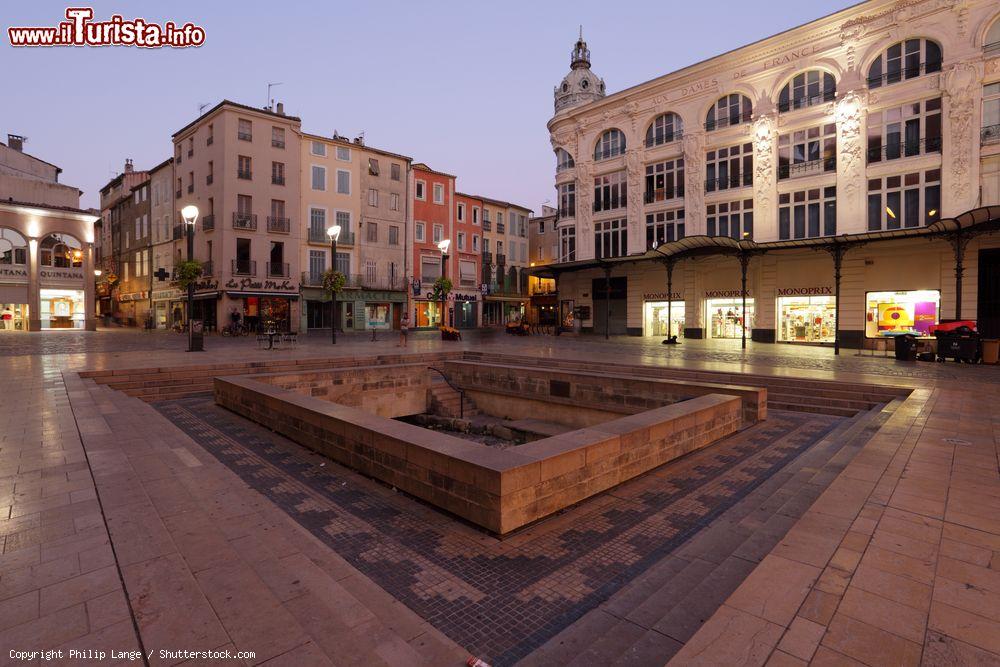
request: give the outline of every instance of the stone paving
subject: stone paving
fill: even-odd
[[[673,654],[676,664],[999,664],[1000,632],[1000,486],[996,439],[999,367],[905,363],[879,357],[833,356],[829,349],[755,345],[745,353],[732,345],[691,341],[673,350],[642,339],[516,338],[485,334],[448,346],[694,368],[898,384],[917,389],[891,413],[874,435],[843,420],[815,443],[738,500],[691,539],[623,580],[592,607],[576,605],[579,615],[523,660],[542,664],[660,664]],[[254,664],[458,664],[472,647],[459,645],[384,589],[377,580],[307,530],[147,404],[80,381],[73,370],[331,355],[328,342],[306,338],[299,349],[265,353],[246,340],[209,338],[205,355],[186,355],[182,335],[121,332],[0,335],[0,373],[18,381],[0,395],[0,485],[6,504],[0,522],[0,646],[22,649],[91,648],[106,650],[248,646],[256,642]],[[395,351],[393,338],[375,342],[345,336],[336,354]],[[412,352],[443,348],[433,337],[417,335],[411,341]],[[427,522],[431,510],[376,487],[373,496],[412,504]],[[552,520],[552,526],[567,523],[583,506]],[[465,528],[469,542],[492,540]],[[446,598],[457,593],[445,585],[437,592]],[[602,502],[624,501],[616,492]]]

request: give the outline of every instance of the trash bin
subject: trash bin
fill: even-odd
[[[949,331],[935,330],[934,334],[937,339],[937,352],[938,362],[951,358],[957,361],[968,363],[976,363],[980,360],[981,354],[979,333],[967,326],[960,326]]]
[[[982,339],[982,362],[985,364],[997,364],[1000,359],[1000,340],[996,339]]]
[[[204,351],[204,337],[203,320],[190,319],[189,342],[189,351]]]
[[[911,361],[916,361],[917,350],[916,346],[917,340],[916,336],[909,334],[899,334],[894,337],[895,345],[895,356],[896,360]]]

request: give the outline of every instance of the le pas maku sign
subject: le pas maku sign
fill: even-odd
[[[255,280],[251,278],[244,278],[238,281],[231,278],[225,284],[226,289],[233,290],[265,290],[297,292],[299,287],[287,279],[282,281],[270,280]]]

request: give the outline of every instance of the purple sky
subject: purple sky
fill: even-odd
[[[767,2],[603,2],[550,0],[526,2],[296,2],[292,1],[198,2],[175,0],[169,3],[94,2],[95,19],[108,19],[113,12],[157,22],[197,22],[207,30],[205,46],[181,50],[116,47],[12,49],[5,31],[9,25],[54,25],[62,20],[65,2],[5,2],[0,51],[6,101],[0,118],[0,132],[28,135],[27,152],[63,167],[62,181],[83,189],[82,206],[98,206],[100,187],[121,170],[125,157],[132,157],[138,168],[148,168],[171,155],[170,135],[197,116],[199,105],[227,98],[254,106],[265,104],[267,82],[284,82],[271,94],[312,133],[353,136],[364,130],[367,144],[401,153],[457,176],[459,190],[517,202],[536,210],[553,196],[554,161],[545,124],[552,114],[552,90],[569,69],[569,53],[581,23],[592,54],[593,69],[614,92],[846,7],[846,0],[771,0]]]

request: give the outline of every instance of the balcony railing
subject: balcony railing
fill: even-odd
[[[363,274],[351,275],[349,282],[352,286],[372,290],[403,290],[408,287],[402,276],[384,276]]]
[[[897,70],[891,71],[879,76],[871,77],[867,79],[868,87],[871,89],[900,82],[900,81],[915,78],[923,74],[927,74],[941,71],[942,62],[938,60],[908,67],[904,67]]]
[[[486,231],[492,231],[492,223],[489,219],[484,219],[482,223],[483,230]]]
[[[207,214],[202,219],[202,231],[210,231],[214,230],[215,226],[214,214]]]
[[[178,223],[173,226],[173,230],[172,239],[177,240],[181,239],[185,237],[185,223]]]
[[[504,234],[505,232],[505,223],[502,223],[498,222],[496,226],[496,232],[499,234]]]
[[[214,263],[210,260],[208,261],[202,262],[202,277],[214,277]]]
[[[506,263],[506,256],[503,254],[497,254],[496,257],[496,264],[499,266],[504,266]]]
[[[248,132],[238,132],[238,139],[246,141],[252,141],[252,133]]]
[[[290,232],[290,219],[286,217],[279,217],[267,216],[267,231],[275,233],[284,233],[286,234]]]
[[[752,173],[745,173],[706,180],[705,185],[706,192],[713,192],[719,190],[723,190],[744,187],[752,185]]]
[[[833,101],[836,96],[836,88],[826,89],[815,95],[797,98],[783,102],[779,102],[777,106],[779,112],[784,112],[810,107],[817,104]]]
[[[252,214],[233,212],[233,229],[252,231],[257,231],[257,214]]]
[[[898,142],[879,147],[870,148],[867,154],[869,163],[885,161],[916,156],[924,154],[941,152],[942,146],[942,137],[926,137],[916,140]]]
[[[285,186],[285,180],[284,176],[278,176],[272,175],[272,184],[274,185]]]
[[[192,183],[187,186],[187,191],[189,194],[194,192],[194,187],[193,183]]]
[[[256,262],[253,260],[244,260],[232,259],[232,275],[252,276],[256,276]]]
[[[323,285],[323,280],[324,272],[318,272],[302,271],[300,283],[305,286],[322,287]]]
[[[325,229],[317,229],[310,227],[308,230],[308,242],[317,244],[330,245],[330,240]],[[352,232],[341,231],[338,240],[338,246],[353,246],[355,243],[355,234]]]
[[[483,264],[492,264],[493,256],[491,252],[485,251],[481,253],[481,260]]]
[[[214,175],[209,173],[206,177],[206,185],[211,185],[214,181]]]
[[[836,167],[836,157],[829,157],[809,161],[791,164],[779,164],[778,169],[778,180],[793,178],[827,172],[834,171]]]
[[[994,125],[983,127],[980,134],[981,145],[990,145],[1000,143],[1000,124]]]
[[[285,148],[285,142],[284,140],[272,139],[271,143],[272,147],[284,149],[282,148]]]
[[[704,125],[706,131],[713,131],[717,129],[749,123],[751,119],[751,112],[745,112],[738,114],[724,115],[714,121],[707,121]]]
[[[648,204],[663,201],[679,198],[684,196],[684,187],[678,187],[674,188],[663,188],[644,191],[644,203]]]
[[[252,172],[249,170],[238,170],[237,175],[238,179],[248,180],[252,180]]]
[[[276,263],[270,262],[266,262],[267,277],[282,277],[287,278],[290,274],[289,263],[285,262],[280,262]]]
[[[657,146],[664,145],[679,141],[683,138],[683,131],[675,131],[671,133],[666,133],[659,137],[651,137],[645,141],[646,148],[651,148]]]

